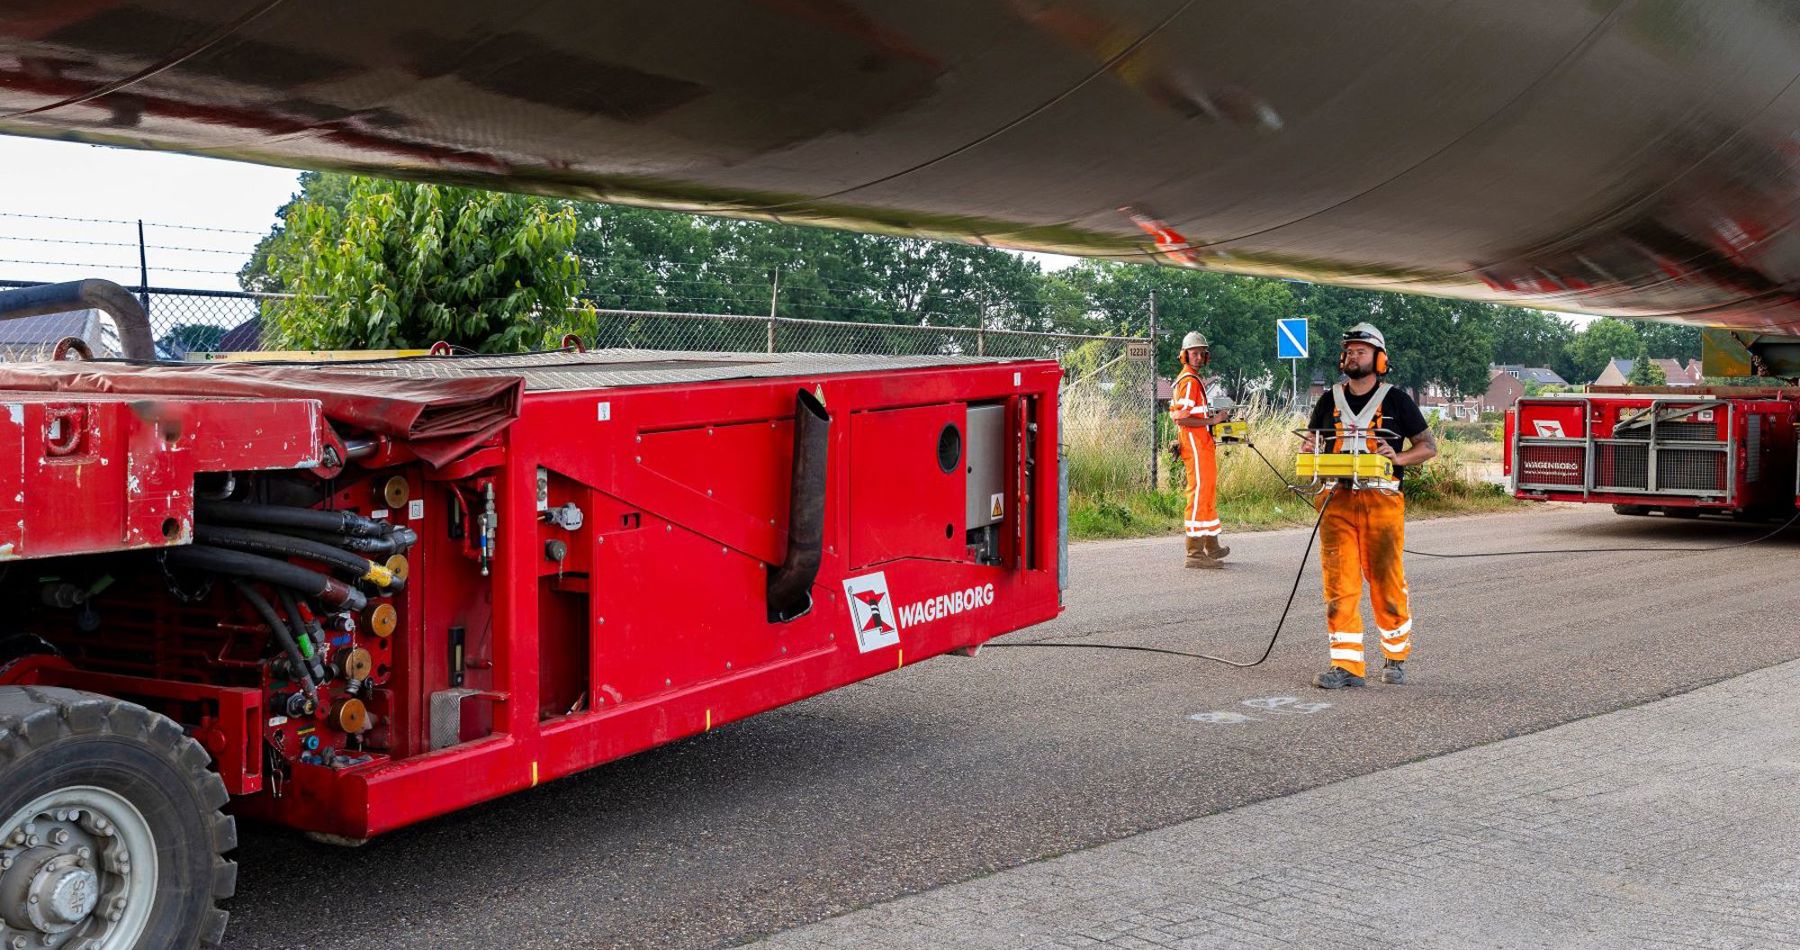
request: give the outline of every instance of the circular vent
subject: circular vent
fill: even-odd
[[[946,424],[940,432],[937,448],[937,459],[940,470],[947,474],[956,471],[962,458],[963,441],[961,431],[953,424]]]

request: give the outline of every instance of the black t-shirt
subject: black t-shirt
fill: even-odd
[[[1385,439],[1397,453],[1404,450],[1404,440],[1424,433],[1429,426],[1413,399],[1398,387],[1393,387],[1384,398],[1380,412],[1381,421],[1378,427],[1397,433],[1397,437]],[[1334,425],[1333,413],[1335,406],[1331,388],[1327,388],[1316,405],[1308,424],[1309,429],[1331,429]],[[1352,413],[1360,413],[1367,405],[1375,390],[1359,395],[1345,388],[1345,401]],[[1395,465],[1396,478],[1403,478],[1404,467]]]

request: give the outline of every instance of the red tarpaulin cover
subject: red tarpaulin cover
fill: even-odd
[[[72,362],[0,363],[0,399],[5,391],[96,393],[136,396],[260,397],[317,400],[334,423],[403,441],[426,463],[437,467],[454,460],[508,425],[519,414],[524,384],[520,377],[480,376],[440,379],[402,379],[358,371],[354,364],[281,365],[241,363],[154,365]]]

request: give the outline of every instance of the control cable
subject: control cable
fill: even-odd
[[[1332,493],[1326,492],[1321,503],[1282,612],[1262,654],[1254,661],[1244,662],[1210,654],[1136,645],[1034,641],[983,644],[990,648],[1056,648],[1089,649],[1155,653],[1215,662],[1241,669],[1257,667],[1270,657],[1288,618],[1326,510],[1331,502]],[[1710,546],[1630,546],[1592,548],[1535,549],[1485,552],[1442,553],[1403,548],[1404,552],[1415,556],[1446,559],[1561,554],[1610,553],[1709,553],[1745,547],[1770,540],[1800,522],[1800,507],[1795,514],[1774,530],[1750,540]],[[1313,496],[1289,482],[1276,466],[1248,439],[1243,443],[1268,466],[1283,486],[1309,502]]]

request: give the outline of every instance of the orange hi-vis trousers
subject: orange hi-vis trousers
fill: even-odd
[[[1181,443],[1181,454],[1186,474],[1188,499],[1184,515],[1184,529],[1187,537],[1217,537],[1222,533],[1216,507],[1217,470],[1215,441],[1208,429],[1195,427],[1183,427],[1179,430]]]
[[[1188,496],[1184,519],[1185,535],[1190,538],[1220,536],[1221,527],[1216,508],[1216,456],[1215,441],[1209,427],[1179,426],[1177,430],[1181,457],[1184,464]],[[1208,400],[1204,385],[1193,368],[1185,367],[1175,381],[1169,416],[1176,422],[1209,412]]]
[[[1360,604],[1365,579],[1369,588],[1372,610],[1381,638],[1381,653],[1387,659],[1403,661],[1410,655],[1412,619],[1402,560],[1404,544],[1404,498],[1400,494],[1376,489],[1354,489],[1342,485],[1319,497],[1328,500],[1319,528],[1320,550],[1331,664],[1358,676],[1365,676],[1364,633]]]

